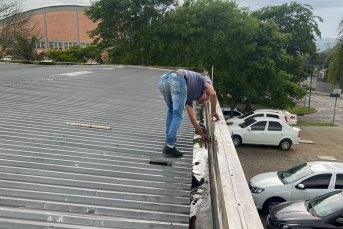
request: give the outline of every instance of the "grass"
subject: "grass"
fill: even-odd
[[[285,109],[289,112],[293,114],[297,114],[298,115],[312,113],[316,112],[316,109],[311,107],[310,108],[299,106],[295,106],[297,107]]]
[[[298,123],[294,126],[337,126],[336,124],[330,123]]]

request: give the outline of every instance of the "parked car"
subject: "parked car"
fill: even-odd
[[[289,112],[285,110],[275,109],[257,109],[254,111],[274,111],[283,113],[285,115],[287,123],[290,125],[296,125],[297,123],[297,116],[298,115],[292,114]]]
[[[327,193],[306,201],[288,202],[280,204],[271,210],[270,214],[267,216],[267,220],[266,225],[267,229],[305,229],[336,228],[343,228],[343,195],[342,190],[339,190]]]
[[[231,114],[231,108],[222,108],[223,115],[225,119],[229,119]],[[240,111],[235,108],[233,111],[233,117],[239,117],[244,115],[244,113]]]
[[[287,123],[286,118],[281,112],[269,111],[253,111],[255,112],[250,112],[240,117],[234,117],[230,119],[226,120],[226,124],[230,126],[232,125],[236,125],[244,122],[250,119],[260,117],[268,117],[272,118],[279,119]]]
[[[270,212],[272,208],[284,201],[306,200],[330,192],[336,189],[343,189],[343,163],[333,162],[326,162],[320,161],[318,162],[310,162],[298,165],[285,171],[272,172],[260,174],[251,178],[249,185],[255,204],[257,208],[266,212]]]
[[[251,118],[244,122],[238,125],[233,125],[228,127],[235,147],[241,146],[239,145],[244,144],[248,144],[271,145],[277,145],[283,150],[289,150],[293,144],[299,144],[300,138],[300,128],[292,127],[283,121],[279,119],[267,117],[258,117],[256,118]]]

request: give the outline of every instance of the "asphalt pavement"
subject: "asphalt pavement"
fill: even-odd
[[[308,107],[309,105],[317,110],[317,112],[309,114],[302,116],[298,116],[298,122],[308,122],[313,123],[311,122],[326,123],[333,123],[343,126],[343,97],[337,98],[337,103],[336,98],[328,96],[329,94],[318,92],[312,92],[310,97],[309,95],[304,99],[297,101],[297,106],[303,106]],[[335,118],[333,121],[335,104],[336,102],[336,107]]]

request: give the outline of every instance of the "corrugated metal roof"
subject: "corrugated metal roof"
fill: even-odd
[[[105,67],[97,66],[49,67],[9,64],[0,64],[0,228],[23,228],[27,229],[58,228],[188,228],[194,130],[186,115],[178,137],[178,147],[187,153],[182,159],[164,158],[161,152],[164,145],[166,107],[158,89],[158,81],[164,71],[153,69],[117,66]],[[70,122],[105,126],[109,126],[112,130],[105,130],[68,126],[65,122]],[[149,159],[172,161],[172,166],[149,165]]]

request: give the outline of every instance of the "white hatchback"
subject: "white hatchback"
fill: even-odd
[[[228,127],[234,144],[237,147],[242,144],[249,144],[272,145],[277,145],[283,150],[289,150],[293,144],[299,144],[300,138],[300,134],[301,130],[298,128],[290,126],[286,123],[278,119],[261,117],[249,119],[238,125],[233,125]]]
[[[249,186],[257,209],[263,210],[267,213],[278,204],[285,201],[306,200],[313,198],[322,194],[330,192],[337,189],[343,189],[343,163],[318,161],[320,162],[310,162],[299,165],[284,171],[272,172],[260,174],[250,179]]]
[[[236,125],[244,122],[250,119],[260,117],[266,117],[278,119],[282,121],[287,123],[286,117],[285,117],[283,113],[275,111],[270,111],[270,110],[268,111],[256,111],[245,114],[239,117],[233,117],[227,120],[226,119],[226,124],[230,126],[232,125]]]

